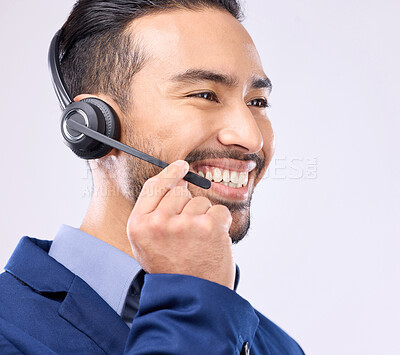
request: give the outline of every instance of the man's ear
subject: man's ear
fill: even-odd
[[[99,94],[79,94],[74,98],[74,102],[77,102],[87,98],[95,98],[99,99],[103,101],[113,108],[116,113],[118,117],[121,117],[122,113],[119,108],[115,101],[108,96],[107,95]]]
[[[95,98],[99,98],[100,100],[100,97],[96,95],[88,94],[81,94],[79,95],[74,98],[74,102],[78,102],[86,98],[91,98],[91,97]]]

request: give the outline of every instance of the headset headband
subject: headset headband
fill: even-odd
[[[66,88],[65,83],[61,74],[60,60],[59,51],[60,38],[63,30],[59,30],[55,35],[52,40],[50,46],[48,59],[48,63],[51,74],[51,78],[53,86],[62,109],[65,109],[69,104],[73,102]]]

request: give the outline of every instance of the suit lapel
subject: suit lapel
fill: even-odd
[[[14,252],[4,269],[10,273],[44,297],[48,297],[57,293],[65,296],[59,307],[58,314],[73,326],[88,336],[107,354],[114,354],[123,353],[129,329],[120,316],[84,281],[48,255],[51,242],[23,236]]]
[[[123,353],[126,341],[129,331],[128,327],[117,313],[91,288],[81,279],[76,275],[73,281],[64,300],[60,306],[58,311],[60,315],[78,329],[86,334],[102,349],[108,354],[114,354]]]

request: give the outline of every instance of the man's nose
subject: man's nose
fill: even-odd
[[[263,146],[263,139],[262,134],[256,120],[248,106],[244,103],[239,105],[225,113],[224,124],[218,134],[218,140],[226,146],[233,145],[239,146],[245,149],[245,153],[250,154],[259,152]]]

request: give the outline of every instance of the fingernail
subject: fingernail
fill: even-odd
[[[184,170],[188,171],[189,169],[189,165],[186,161],[182,160],[179,160],[174,163],[177,166],[186,168]]]
[[[187,162],[183,160],[177,160],[175,163],[175,165],[180,166],[185,166],[183,165],[187,164]]]

